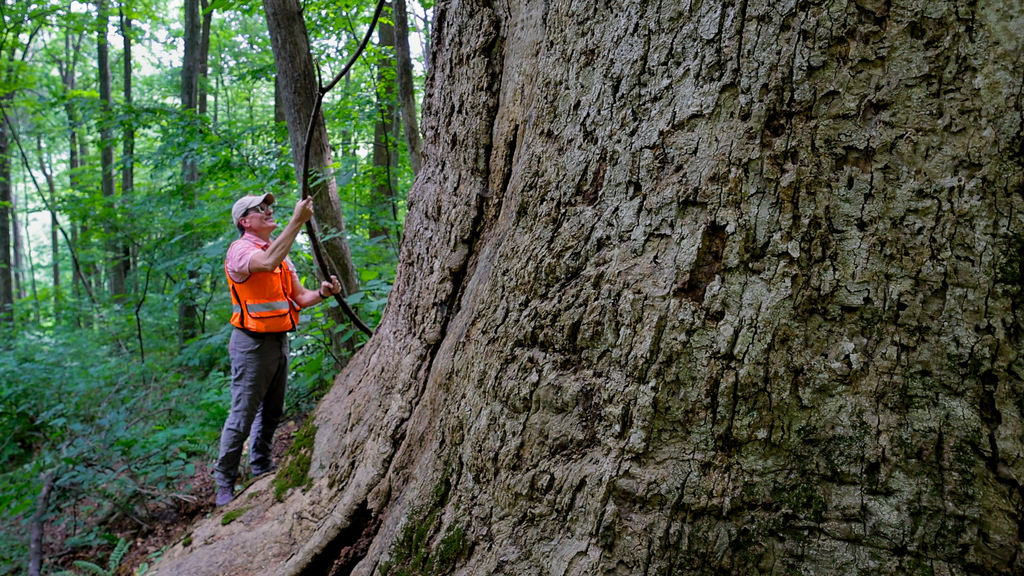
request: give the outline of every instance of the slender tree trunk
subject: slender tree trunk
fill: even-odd
[[[77,110],[71,98],[66,98],[64,106],[68,124],[69,186],[72,191],[77,191],[79,187],[79,176],[81,164],[80,147],[78,135],[78,115]],[[65,31],[65,64],[60,67],[65,94],[72,93],[76,85],[75,71],[81,43],[82,34],[73,43],[70,31]],[[81,288],[80,283],[85,281],[79,270],[73,270],[72,277],[72,297],[77,303],[81,295]],[[71,222],[72,244],[78,246],[78,237],[79,223]],[[59,259],[54,248],[54,277],[59,279]],[[72,315],[75,319],[76,325],[81,326],[80,317],[77,307],[73,307]],[[57,225],[54,214],[51,218],[51,232],[55,237]],[[55,310],[59,305],[59,295],[55,293]]]
[[[134,194],[135,114],[133,103],[132,20],[130,15],[126,15],[123,6],[120,12],[121,33],[123,41],[123,92],[124,106],[127,118],[123,123],[122,174],[122,184],[121,193],[122,199],[129,199]],[[134,268],[137,260],[136,250],[127,242],[123,242],[121,247],[125,273]]]
[[[200,61],[200,78],[198,86],[198,113],[205,116],[207,112],[208,90],[208,62],[210,43],[210,37],[212,22],[213,10],[209,8],[208,0],[201,0],[202,16],[200,47],[200,53],[199,57]]]
[[[50,226],[52,269],[52,282],[54,290],[54,313],[57,317],[60,311],[59,304],[60,299],[59,294],[61,285],[58,228],[56,213],[51,214]],[[57,199],[55,193],[51,186],[51,204],[56,205]],[[50,179],[52,185],[52,176]]]
[[[11,168],[10,157],[11,151],[9,131],[9,127],[6,122],[0,122],[0,325],[13,325],[13,309],[14,301],[12,248],[11,244],[12,230],[12,201]],[[5,106],[12,98],[8,95],[0,99]]]
[[[397,109],[395,83],[395,59],[391,56],[395,46],[395,35],[394,26],[383,21],[378,24],[378,44],[380,55],[377,60],[377,112],[375,120],[373,155],[373,182],[377,200],[369,233],[369,238],[388,237],[397,220],[396,193],[394,180],[396,176],[394,169],[397,165],[397,143],[394,136],[396,126],[394,122]]]
[[[123,41],[123,95],[125,108],[130,116],[134,116],[132,83],[133,79],[132,56],[132,21],[130,17],[125,15],[123,8],[120,13],[121,29]],[[130,195],[134,189],[134,154],[135,138],[134,121],[130,119],[124,122],[123,139],[122,170],[122,195]]]
[[[290,137],[296,174],[303,174],[303,156],[304,142],[317,91],[316,72],[310,52],[305,23],[297,0],[265,0],[263,4],[273,47],[275,63],[282,88],[286,120]],[[346,295],[359,291],[359,286],[347,242],[343,233],[345,228],[334,178],[319,178],[315,176],[328,170],[333,161],[322,113],[315,123],[310,155],[311,181],[322,180],[311,188],[317,222],[322,229],[330,229],[342,232],[324,242],[325,251],[335,267]]]
[[[60,305],[60,285],[61,287],[58,229],[56,210],[50,212],[51,263],[53,296],[53,310],[54,318],[59,318],[61,312]],[[56,187],[53,174],[52,163],[48,161],[49,157],[48,153],[44,152],[41,134],[37,134],[37,152],[40,170],[44,177],[49,195],[50,207],[57,207]]]
[[[72,290],[73,304],[77,304],[80,300],[83,285],[86,281],[81,268],[77,268],[72,270]],[[74,246],[79,246],[79,234],[80,224],[73,221],[70,222],[71,234],[71,244]],[[81,315],[76,310],[78,306],[72,306],[72,316],[74,317],[76,326],[81,328]],[[69,251],[73,248],[69,245]],[[85,263],[80,263],[83,267]]]
[[[14,290],[17,299],[21,300],[26,297],[25,257],[25,246],[23,229],[18,217],[19,209],[24,213],[24,209],[19,207],[19,200],[12,186],[11,201],[11,216],[12,234]]]
[[[181,96],[182,110],[196,112],[198,103],[199,85],[202,69],[204,65],[201,60],[202,52],[202,19],[200,11],[200,0],[186,0],[184,4],[184,52],[181,76]],[[195,200],[190,198],[190,202]]]
[[[34,318],[37,325],[41,322],[41,311],[36,282],[34,262],[32,252],[31,238],[29,234],[24,235],[25,248],[24,253],[27,263],[27,267],[24,272],[28,279],[27,283],[29,287],[34,305]],[[23,211],[23,215],[25,231],[29,229],[29,215],[27,211]]]
[[[212,121],[215,126],[219,123],[219,119],[220,97],[220,93],[222,89],[221,77],[221,73],[218,66],[217,73],[215,77],[215,88],[214,97],[213,116]]]
[[[414,175],[418,175],[422,165],[422,145],[419,131],[417,106],[413,78],[412,60],[410,55],[408,18],[405,0],[394,0],[394,21],[395,49],[397,64],[396,69],[401,113],[407,148]]]
[[[231,123],[231,105],[230,88],[223,78],[223,66],[218,69],[217,83],[218,89],[218,97],[222,90],[224,95],[222,102],[225,122]],[[215,115],[214,122],[219,123],[219,110],[215,110]],[[218,98],[218,107],[221,102]]]
[[[421,52],[423,56],[423,64],[425,72],[429,73],[432,67],[432,58],[431,54],[432,38],[432,23],[428,11],[424,10],[422,24],[418,26],[422,33],[419,35]],[[413,4],[413,18],[418,20],[419,16],[415,9],[416,4]]]
[[[123,296],[127,293],[126,282],[126,261],[123,255],[122,244],[119,240],[120,233],[116,221],[117,204],[115,184],[114,151],[114,139],[112,127],[112,114],[111,77],[107,31],[109,16],[109,7],[106,0],[98,0],[96,4],[98,13],[97,34],[97,46],[99,79],[98,81],[102,113],[100,121],[101,177],[101,187],[103,196],[111,215],[104,224],[108,260],[107,273],[110,283],[110,292],[115,298]]]
[[[337,179],[338,187],[342,188],[346,186],[356,177],[359,163],[356,153],[356,147],[353,141],[355,130],[352,129],[349,124],[343,124],[340,131],[339,139],[340,143],[338,148],[341,156],[340,164],[341,168],[340,173]],[[351,73],[345,76],[344,81],[344,89],[346,93],[350,93],[351,87]]]
[[[96,295],[103,286],[101,268],[94,256],[90,255],[83,257],[79,276],[82,282],[86,294]],[[78,148],[79,170],[80,174],[86,174],[91,167],[90,160],[95,161],[89,150],[89,133],[84,130],[78,133]],[[91,230],[96,223],[86,214],[79,223],[79,238],[75,245],[77,247],[84,247],[86,252],[95,252],[92,245],[95,234]],[[87,187],[83,181],[79,178],[78,183],[82,193],[91,196],[95,195],[95,190]],[[92,327],[98,326],[98,318],[92,313],[87,320]]]
[[[181,97],[182,109],[187,113],[197,111],[199,87],[199,81],[204,64],[201,60],[202,52],[202,22],[199,0],[184,0],[184,42],[185,46],[181,78]],[[183,343],[199,334],[199,324],[195,288],[198,272],[188,269],[189,287],[184,293],[179,306],[179,341]],[[185,157],[182,168],[184,197],[183,201],[186,206],[195,206],[195,184],[198,180],[198,167],[195,157]]]

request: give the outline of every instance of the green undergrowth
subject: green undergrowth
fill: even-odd
[[[226,336],[212,331],[204,340],[210,352],[189,348],[195,362],[211,366],[209,371],[198,371],[173,350],[151,346],[145,358],[126,356],[115,338],[108,334],[58,327],[18,332],[0,348],[0,517],[0,574],[21,574],[27,565],[29,528],[44,484],[51,484],[45,519],[48,529],[61,538],[53,544],[69,551],[110,549],[118,539],[103,522],[117,517],[149,522],[163,502],[172,502],[191,491],[191,482],[203,465],[215,456],[215,447],[230,401],[227,368],[219,358],[226,357]],[[46,570],[59,568],[47,563]]]
[[[430,542],[440,528],[440,516],[446,505],[451,487],[448,472],[434,488],[431,500],[426,506],[414,508],[401,533],[390,549],[390,559],[379,566],[380,576],[428,576],[446,574],[454,568],[458,560],[464,556],[469,547],[463,526],[450,525],[443,537],[432,547]]]
[[[296,434],[293,442],[286,452],[284,458],[285,462],[273,480],[274,494],[276,501],[282,502],[287,492],[292,488],[301,487],[308,489],[313,484],[309,474],[313,445],[317,429],[311,418]]]

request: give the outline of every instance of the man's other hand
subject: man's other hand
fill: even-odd
[[[336,276],[332,275],[331,278],[331,282],[325,281],[321,283],[320,293],[329,297],[336,294],[341,294],[341,288],[339,280]]]

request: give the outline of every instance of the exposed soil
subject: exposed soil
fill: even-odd
[[[165,500],[153,500],[144,505],[145,514],[135,517],[116,515],[108,520],[105,530],[115,538],[123,538],[131,544],[128,552],[115,573],[119,576],[135,575],[144,563],[152,565],[158,559],[164,549],[186,535],[196,520],[210,515],[214,509],[215,484],[212,474],[213,461],[196,463],[196,473],[179,485],[178,496]],[[54,570],[74,570],[73,561],[80,560],[96,563],[107,569],[107,562],[114,545],[110,544],[88,548],[78,548],[72,552],[56,549],[57,543],[63,542],[68,535],[59,530],[49,528],[44,539],[47,546],[44,552],[46,558],[55,566]],[[277,431],[272,452],[276,464],[280,465],[283,455],[294,440],[295,433],[302,425],[307,416],[303,415],[283,423]],[[244,472],[238,483],[244,485],[251,480],[247,466],[243,466]]]

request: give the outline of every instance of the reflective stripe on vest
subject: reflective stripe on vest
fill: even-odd
[[[289,307],[289,301],[279,301],[277,302],[257,303],[251,304],[247,307],[248,311],[257,313],[274,311],[279,310],[287,310]]]

